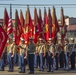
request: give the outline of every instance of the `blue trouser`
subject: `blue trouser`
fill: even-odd
[[[53,71],[53,62],[52,53],[49,54],[51,55],[48,55],[47,59],[48,63],[48,67],[49,71]]]
[[[37,58],[37,68],[39,66],[40,68],[40,58],[38,53]]]
[[[18,63],[18,56],[17,52],[15,52],[14,57],[14,65],[17,65]]]
[[[76,61],[75,56],[75,51],[73,51],[70,57],[71,63],[71,69],[75,69],[75,59]]]
[[[24,54],[20,55],[20,64],[21,66],[20,65],[21,72],[25,72],[25,67],[24,58]]]
[[[46,57],[43,57],[43,68],[47,68],[47,61]]]
[[[56,70],[58,70],[58,53],[56,53],[55,58],[56,66]]]
[[[53,66],[55,70],[56,68],[56,60],[54,56],[53,61]]]
[[[37,55],[35,53],[34,58],[34,67],[37,67]]]
[[[69,62],[68,52],[66,52],[65,57],[65,69],[69,70],[67,69],[69,69],[69,65],[68,60]]]
[[[9,71],[13,71],[13,57],[11,57],[12,55],[12,53],[9,53],[7,56],[8,63]]]
[[[61,51],[59,57],[60,68],[64,68],[64,58],[65,60],[64,55],[64,51]]]
[[[1,58],[0,60],[0,71],[1,69]]]
[[[6,52],[3,52],[2,55],[3,62],[4,66],[6,66],[6,62],[7,58]]]
[[[29,54],[28,57],[29,65],[30,73],[34,73],[34,54]]]
[[[42,53],[39,54],[40,60],[40,70],[43,70],[43,57]]]
[[[18,55],[18,60],[19,68],[21,68],[20,57],[19,53]]]
[[[5,52],[2,53],[2,58],[0,60],[0,69],[3,70],[4,70],[5,62]]]
[[[3,59],[0,59],[0,70],[4,70],[4,63]]]

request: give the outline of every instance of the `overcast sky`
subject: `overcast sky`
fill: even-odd
[[[37,9],[38,12],[39,8],[41,8],[42,14],[43,17],[43,13],[44,7],[46,7],[46,10],[49,6],[51,10],[52,8],[52,6],[55,5],[56,11],[57,17],[60,18],[60,7],[63,7],[64,9],[64,14],[71,17],[76,17],[76,5],[70,5],[72,4],[76,4],[76,0],[0,0],[0,14],[0,18],[3,18],[4,14],[3,15],[4,11],[5,6],[6,7],[9,15],[10,12],[8,11],[10,10],[9,5],[1,5],[2,4],[11,4],[9,3],[14,4],[52,4],[54,5],[47,6],[28,6],[30,7],[30,11],[33,19],[34,11],[34,7],[38,8]],[[12,16],[14,19],[15,9],[19,10],[18,11],[19,14],[20,12],[20,8],[22,11],[24,16],[25,16],[26,6],[16,6],[12,5]],[[57,4],[71,4],[69,5],[56,5]]]

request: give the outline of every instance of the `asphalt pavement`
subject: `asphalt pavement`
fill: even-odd
[[[39,69],[37,68],[33,69],[35,70],[35,73],[31,75],[76,75],[76,69],[74,70],[72,70],[66,71],[62,69],[56,70],[53,72],[47,72],[46,68],[44,71],[39,71]],[[29,72],[28,67],[26,67],[26,72],[24,73],[19,73],[19,70],[17,66],[14,67],[14,72],[8,72],[8,67],[5,67],[5,71],[0,71],[0,75],[30,75],[28,74]]]

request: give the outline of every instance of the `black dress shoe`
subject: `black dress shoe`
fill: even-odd
[[[27,74],[34,74],[34,72],[30,72]]]
[[[58,70],[58,68],[57,68],[54,70]]]
[[[22,71],[21,71],[18,73],[22,73]]]
[[[71,70],[75,70],[75,68],[71,68]]]
[[[17,69],[22,69],[20,67]]]
[[[38,70],[41,71],[45,71],[43,70]]]
[[[10,70],[10,72],[13,72],[13,70]]]
[[[10,70],[7,71],[10,72]]]
[[[51,72],[49,70],[46,72]]]
[[[4,71],[4,69],[1,69],[0,71]]]
[[[69,69],[65,69],[65,71],[69,71]]]
[[[53,72],[53,70],[50,71]]]
[[[24,73],[26,72],[21,72]]]
[[[30,72],[27,74],[31,74],[31,72]]]
[[[8,70],[8,72],[13,72],[13,70]]]
[[[38,70],[41,71],[43,70]]]
[[[19,73],[26,73],[21,71],[20,71]]]

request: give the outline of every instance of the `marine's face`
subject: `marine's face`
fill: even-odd
[[[24,44],[24,41],[21,41],[21,44]]]
[[[52,44],[52,41],[49,40],[48,43],[51,44]]]
[[[57,43],[56,46],[58,45]]]
[[[39,43],[42,43],[42,40],[39,40]]]
[[[71,43],[74,43],[74,40],[71,40]]]
[[[66,44],[68,44],[68,41],[63,42]]]
[[[12,39],[9,39],[9,43],[11,44],[13,42]]]
[[[15,44],[15,41],[13,41],[13,44]]]
[[[34,42],[32,41],[34,40],[30,40],[30,43]]]

